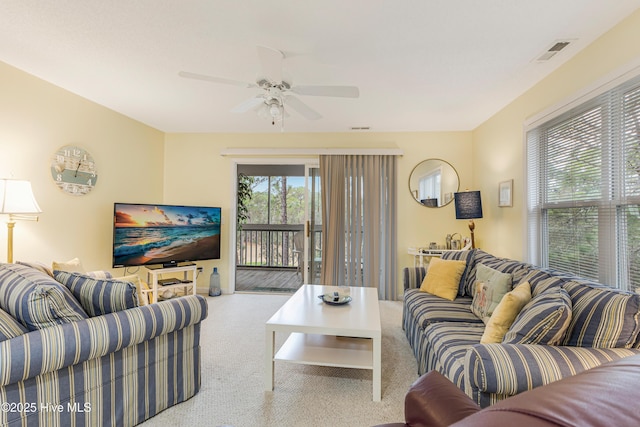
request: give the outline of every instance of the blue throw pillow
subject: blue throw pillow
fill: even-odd
[[[67,287],[78,300],[89,316],[92,317],[136,307],[138,306],[138,300],[136,287],[132,283],[121,281],[114,279],[100,279],[81,274],[62,271],[54,271],[54,275],[55,279]]]
[[[533,298],[521,311],[505,335],[502,342],[506,344],[525,344],[558,345],[563,339],[570,324],[572,313],[572,307],[571,300],[566,290],[559,288],[552,288]]]
[[[68,289],[43,272],[27,266],[15,264],[0,264],[0,307],[29,330],[36,330],[60,324],[86,319],[87,315],[81,306]]]
[[[584,347],[605,348],[631,348],[635,343],[640,332],[640,295],[611,288],[604,285],[596,284],[580,279],[575,279],[564,284],[563,288],[569,293],[573,307],[573,313],[571,323],[569,327],[570,332],[561,345]]]

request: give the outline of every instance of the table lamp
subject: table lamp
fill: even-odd
[[[480,191],[466,191],[464,192],[459,192],[454,194],[456,217],[456,219],[469,219],[469,226],[471,237],[472,248],[475,248],[474,230],[475,226],[473,219],[483,218]]]
[[[8,229],[7,246],[7,263],[13,263],[13,229],[15,225],[15,220],[39,220],[35,214],[42,212],[33,195],[30,181],[9,179],[0,179],[0,214],[8,214],[9,218],[7,225]]]

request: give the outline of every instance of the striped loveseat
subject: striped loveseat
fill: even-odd
[[[403,327],[418,364],[419,375],[436,369],[454,383],[483,408],[500,400],[538,386],[544,385],[610,361],[640,353],[640,295],[622,291],[558,272],[537,268],[527,263],[496,257],[481,250],[444,252],[442,259],[464,260],[466,264],[455,300],[451,301],[418,290],[427,272],[423,267],[404,268],[404,293]],[[512,275],[513,288],[526,281],[530,284],[532,299],[520,312],[514,325],[525,326],[525,330],[507,332],[502,343],[479,344],[486,326],[470,309],[478,264]],[[563,315],[563,330],[555,329],[559,314]]]
[[[88,300],[78,301],[67,287],[55,283],[52,277],[31,268],[12,264],[0,264],[0,426],[133,426],[176,404],[191,398],[200,389],[200,323],[207,315],[207,303],[203,297],[193,295],[138,307],[134,287],[114,280],[92,281],[85,277],[84,281],[96,289],[96,282],[103,288],[91,296],[95,309],[104,312],[90,317],[82,307]]]

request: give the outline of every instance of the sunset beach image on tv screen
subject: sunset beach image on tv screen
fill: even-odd
[[[207,207],[117,203],[115,203],[114,211],[113,267],[171,263],[220,258],[220,237],[221,209],[217,207]]]

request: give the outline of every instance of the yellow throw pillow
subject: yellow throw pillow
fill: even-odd
[[[437,296],[452,301],[456,298],[459,288],[459,284],[466,265],[465,260],[443,260],[439,258],[432,258],[430,262],[426,275],[421,285],[420,290]]]
[[[522,309],[531,299],[531,288],[529,282],[523,282],[511,291],[506,293],[495,309],[488,322],[482,337],[479,343],[501,343],[505,334],[511,326],[515,319]]]

